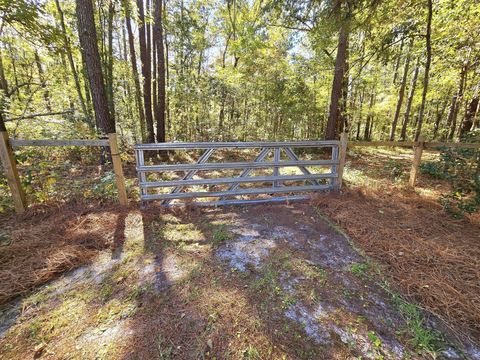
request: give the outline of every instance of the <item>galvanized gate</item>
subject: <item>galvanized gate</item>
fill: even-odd
[[[202,205],[217,205],[270,202],[306,199],[311,198],[307,193],[336,189],[340,188],[346,145],[339,141],[303,141],[301,142],[221,142],[138,144],[135,149],[141,201],[161,200],[163,205],[176,204],[178,199],[196,199],[195,204]],[[175,151],[197,152],[202,151],[196,162],[179,161]],[[232,151],[240,152],[245,151],[252,159],[248,161],[221,161],[231,156]],[[155,164],[154,158],[158,162],[158,152],[168,152],[173,158],[177,157],[177,163],[172,162]],[[302,160],[294,150],[300,149],[310,158]],[[145,152],[153,152],[151,155],[147,164]],[[217,198],[212,201],[202,201],[207,198]],[[319,152],[319,148],[325,149]]]

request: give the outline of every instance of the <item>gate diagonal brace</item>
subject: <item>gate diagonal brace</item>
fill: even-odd
[[[200,164],[206,163],[211,156],[215,150],[214,148],[210,149],[207,149],[200,157],[197,161],[198,162],[195,163]],[[182,179],[183,180],[188,180],[193,178],[198,171],[199,170],[189,170]],[[169,193],[179,193],[184,187],[185,186],[177,186]],[[161,203],[164,205],[168,205],[171,201],[172,200],[165,200]]]
[[[268,155],[272,149],[270,148],[263,148],[254,160],[254,162],[262,162]],[[251,172],[255,169],[251,168],[250,168],[243,170],[241,174],[237,177],[241,178],[244,178],[250,176]],[[237,189],[240,184],[241,183],[232,183],[234,184],[230,185],[227,191],[232,191]],[[225,200],[225,197],[221,197],[220,200]]]
[[[299,158],[295,153],[290,147],[285,147],[284,150],[289,158],[294,161],[299,161]],[[309,175],[312,173],[304,166],[299,166],[300,171],[305,175]],[[314,185],[320,185],[320,184],[317,180],[314,179],[309,181]]]

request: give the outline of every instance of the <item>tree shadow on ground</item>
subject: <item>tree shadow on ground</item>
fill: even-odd
[[[320,348],[306,336],[299,337],[302,327],[287,319],[278,311],[262,311],[263,300],[252,295],[248,285],[252,279],[233,271],[215,256],[216,247],[220,242],[227,241],[224,225],[215,223],[215,217],[208,217],[204,211],[178,209],[163,215],[157,208],[142,213],[146,249],[155,257],[154,289],[143,294],[139,301],[142,305],[142,310],[132,321],[129,328],[135,331],[126,341],[126,359],[156,358],[180,358],[184,359],[217,358],[309,358],[315,353],[321,353],[322,357],[333,358],[335,351]],[[165,233],[154,233],[161,226],[167,232],[171,222],[177,223],[181,229],[190,223],[189,232],[184,233],[172,244]],[[242,208],[228,209],[228,217],[236,217],[245,222],[252,220],[243,217]],[[176,258],[177,265],[189,268],[189,272],[179,275],[171,259]]]
[[[226,243],[235,239],[223,231],[229,223],[241,224],[241,232],[235,236],[249,236],[259,223],[264,223],[267,230],[269,226],[284,229],[277,231],[278,242],[288,242],[288,227],[316,226],[316,234],[303,229],[305,236],[291,244],[289,263],[302,259],[308,264],[316,260],[325,262],[334,261],[344,264],[341,257],[348,257],[357,262],[363,258],[351,250],[334,250],[335,244],[341,236],[324,224],[319,224],[308,204],[288,209],[277,207],[260,207],[252,211],[241,208],[225,208],[221,210],[203,211],[176,210],[173,214],[163,214],[156,208],[142,214],[146,249],[153,254],[158,271],[154,274],[154,284],[164,284],[144,293],[139,301],[142,305],[142,312],[131,321],[130,328],[133,332],[126,341],[126,358],[133,359],[163,357],[192,359],[201,358],[340,358],[363,355],[357,350],[347,345],[338,333],[333,333],[332,327],[326,327],[328,341],[324,343],[315,339],[324,329],[316,329],[312,319],[313,334],[303,323],[311,319],[287,318],[288,311],[305,311],[299,300],[288,294],[280,277],[290,269],[289,265],[282,271],[280,259],[286,254],[280,245],[256,266],[251,263],[246,264],[245,272],[234,267],[219,255]],[[189,241],[189,233],[184,233],[175,244],[165,244],[171,241],[165,235],[171,221],[181,225],[191,224],[190,231],[199,230],[198,239],[204,250],[199,250],[195,241]],[[324,253],[311,255],[311,235],[332,237],[326,248],[316,250]],[[175,270],[168,261],[175,255],[179,264],[186,261],[192,269],[183,277],[175,278]],[[316,289],[320,297],[327,299],[333,296],[338,297],[337,288],[316,287],[312,278],[308,290]],[[346,310],[366,314],[352,297],[355,293],[353,289],[346,304],[351,307]],[[365,281],[347,275],[348,284],[358,290],[365,285]],[[378,307],[387,306],[384,302],[390,302],[386,294]],[[339,282],[338,273],[332,272],[332,281]],[[401,319],[396,316],[397,326],[402,327]],[[165,229],[159,234],[153,229]],[[381,327],[382,332],[387,332],[387,327]],[[377,288],[376,293],[382,292]]]

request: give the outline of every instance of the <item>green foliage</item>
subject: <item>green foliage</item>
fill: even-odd
[[[350,266],[350,271],[354,274],[358,276],[364,276],[366,275],[369,268],[368,264],[364,263],[355,263]]]
[[[223,242],[231,238],[231,235],[228,229],[225,225],[217,225],[219,226],[215,226],[215,227],[212,234],[212,241],[214,245],[218,245]]]
[[[105,172],[105,175],[101,178],[99,183],[95,184],[92,189],[92,193],[94,197],[99,198],[115,199],[117,195],[117,191],[115,181],[115,175],[113,171]]]
[[[403,298],[396,294],[393,294],[393,300],[396,307],[405,319],[407,323],[407,329],[410,335],[410,342],[419,353],[432,355],[435,358],[437,354],[442,347],[444,343],[443,339],[440,333],[427,327],[424,322],[422,314],[417,306],[404,300]]]
[[[439,162],[428,162],[422,165],[421,169],[422,173],[427,174],[437,179],[447,179],[451,185],[452,191],[441,196],[440,201],[446,211],[456,218],[462,217],[465,213],[470,214],[476,211],[480,208],[480,151],[475,149],[457,148],[445,148],[441,150]],[[466,142],[476,142],[480,141],[480,131],[469,133],[463,140]]]
[[[448,173],[445,173],[444,168],[440,162],[430,161],[426,161],[421,163],[420,168],[420,172],[423,174],[428,175],[433,178],[438,179],[444,179],[448,178]]]

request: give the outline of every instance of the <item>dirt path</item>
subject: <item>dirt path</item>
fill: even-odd
[[[346,238],[325,222],[310,204],[237,207],[206,210],[177,210],[162,213],[158,208],[143,212],[133,210],[117,214],[114,240],[111,251],[105,251],[92,263],[67,274],[3,310],[1,322],[0,357],[12,359],[41,358],[118,359],[341,359],[358,357],[377,359],[427,358],[435,354],[450,358],[463,358],[460,350],[448,345],[434,330],[423,328],[421,313],[390,291],[378,275],[376,266],[356,251]],[[469,348],[466,356],[476,358],[475,348]]]

